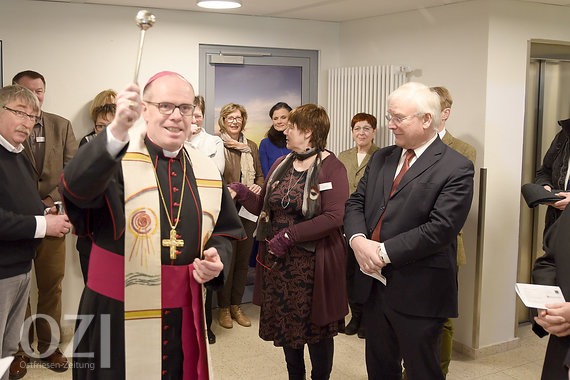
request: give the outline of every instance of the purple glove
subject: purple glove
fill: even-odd
[[[233,182],[227,186],[236,192],[236,200],[241,201],[245,199],[249,190],[247,186],[241,183],[237,182]]]
[[[282,230],[270,240],[268,246],[269,252],[279,258],[285,255],[294,244],[294,242],[291,237],[291,233],[286,229]]]

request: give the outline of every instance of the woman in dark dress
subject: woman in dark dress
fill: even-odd
[[[277,160],[270,171],[260,194],[255,194],[242,184],[234,183],[229,185],[231,194],[251,212],[260,214],[256,236],[260,243],[253,302],[261,306],[260,325],[260,337],[265,340],[272,340],[275,346],[283,347],[290,379],[305,379],[304,346],[308,345],[312,366],[311,379],[329,379],[332,368],[334,346],[333,337],[344,330],[344,316],[348,313],[345,278],[346,262],[346,245],[341,232],[344,204],[348,197],[348,183],[345,166],[331,152],[324,150],[330,125],[325,109],[310,103],[294,109],[289,116],[289,123],[285,133],[290,154]]]

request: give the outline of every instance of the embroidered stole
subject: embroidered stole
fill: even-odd
[[[189,155],[195,177],[201,204],[202,214],[201,223],[202,221],[201,234],[200,257],[203,257],[203,250],[211,235],[219,216],[222,200],[222,184],[221,175],[214,161],[199,151],[195,148],[186,146],[186,150]],[[210,352],[210,348],[207,337],[205,311],[206,287],[202,285],[202,328],[201,335],[205,338],[209,379],[213,380],[214,378]]]
[[[125,298],[124,302],[125,340],[125,371],[126,379],[161,378],[162,364],[162,327],[161,316],[162,312],[161,291],[161,235],[159,194],[152,161],[144,143],[145,130],[130,134],[130,142],[126,153],[122,160],[126,225],[124,258],[125,262]],[[202,211],[202,216],[199,220],[201,237],[200,256],[215,226],[221,208],[222,184],[220,174],[213,161],[194,149],[189,149],[188,153],[197,184]],[[202,285],[202,304],[205,300],[205,289]],[[210,367],[209,346],[207,345],[208,366]],[[204,327],[202,336],[206,337]]]

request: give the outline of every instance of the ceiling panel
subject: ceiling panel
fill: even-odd
[[[423,9],[455,3],[464,2],[474,0],[287,0],[283,1],[265,0],[242,0],[243,7],[236,9],[215,11],[202,9],[196,5],[196,0],[33,0],[37,1],[43,1],[69,3],[81,3],[126,6],[141,8],[154,8],[180,10],[262,16],[290,18],[337,22],[353,20],[419,9]],[[519,0],[523,1],[564,6],[570,6],[570,0]]]

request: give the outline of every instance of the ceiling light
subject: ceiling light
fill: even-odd
[[[198,0],[196,4],[200,7],[212,9],[227,9],[238,8],[242,6],[242,5],[240,0]]]

